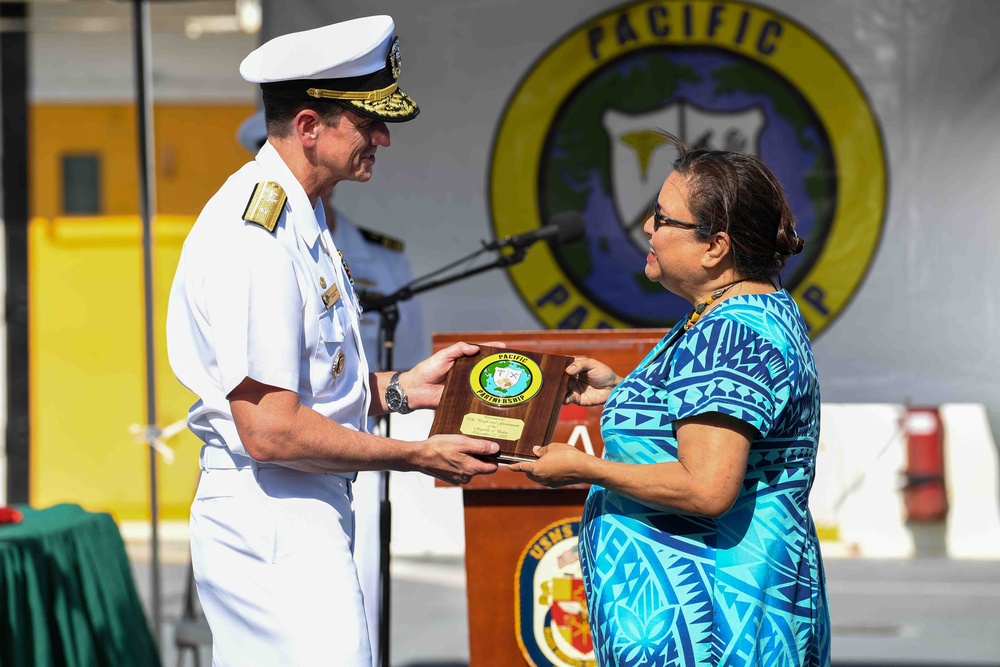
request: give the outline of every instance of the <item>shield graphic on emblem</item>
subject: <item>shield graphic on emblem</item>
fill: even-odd
[[[549,583],[551,592],[546,601],[550,604],[549,610],[554,630],[559,632],[560,636],[577,651],[586,655],[593,651],[593,641],[590,631],[584,586],[582,578],[561,576],[552,579]]]
[[[518,369],[503,367],[495,368],[493,379],[496,386],[500,389],[508,389],[516,384],[521,377],[522,371]]]
[[[662,130],[676,135],[692,149],[733,150],[757,155],[759,136],[766,122],[764,111],[757,106],[734,112],[714,112],[705,110],[682,100],[652,112],[636,115],[627,114],[611,109],[605,112],[602,122],[611,146],[609,166],[619,218],[629,237],[643,254],[648,250],[648,238],[642,230],[651,206],[664,180],[669,176],[676,153],[661,135]]]

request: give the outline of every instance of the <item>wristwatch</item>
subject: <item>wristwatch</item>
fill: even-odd
[[[398,381],[401,372],[397,371],[392,377],[386,389],[385,394],[386,404],[391,412],[402,414],[409,414],[411,411],[407,404],[407,397],[403,389],[399,386]]]

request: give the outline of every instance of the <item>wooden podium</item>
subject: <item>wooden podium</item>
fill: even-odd
[[[551,543],[545,531],[559,533],[552,538],[570,537],[568,520],[579,520],[588,489],[584,484],[549,490],[502,466],[495,475],[477,477],[463,488],[470,653],[470,667],[515,667],[521,665],[536,667],[569,667],[583,652],[559,648],[584,640],[577,634],[564,641],[547,630],[525,615],[525,594],[536,600],[540,593],[571,602],[581,598],[580,582],[557,576],[537,592],[526,569],[536,563],[535,554],[543,554]],[[478,343],[501,341],[513,348],[572,356],[587,356],[605,362],[623,376],[632,370],[667,331],[658,329],[624,330],[598,330],[435,333],[432,338],[435,351],[459,341]],[[603,454],[599,423],[602,407],[563,406],[552,441],[573,443],[586,451],[588,442],[597,457]],[[556,630],[566,629],[579,620],[569,616]],[[568,550],[559,560],[571,560],[576,550]],[[546,642],[551,644],[550,651],[535,644]],[[579,665],[594,665],[584,659]]]

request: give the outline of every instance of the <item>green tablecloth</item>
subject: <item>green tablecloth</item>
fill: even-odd
[[[158,653],[137,593],[122,539],[117,526],[109,514],[87,512],[77,505],[65,504],[41,510],[18,506],[25,516],[20,524],[0,525],[0,664],[4,667],[118,667],[128,665],[154,667],[160,664]]]

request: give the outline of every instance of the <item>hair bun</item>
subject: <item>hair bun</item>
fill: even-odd
[[[804,241],[801,237],[795,236],[793,243],[793,254],[798,254],[802,252],[804,245]]]

